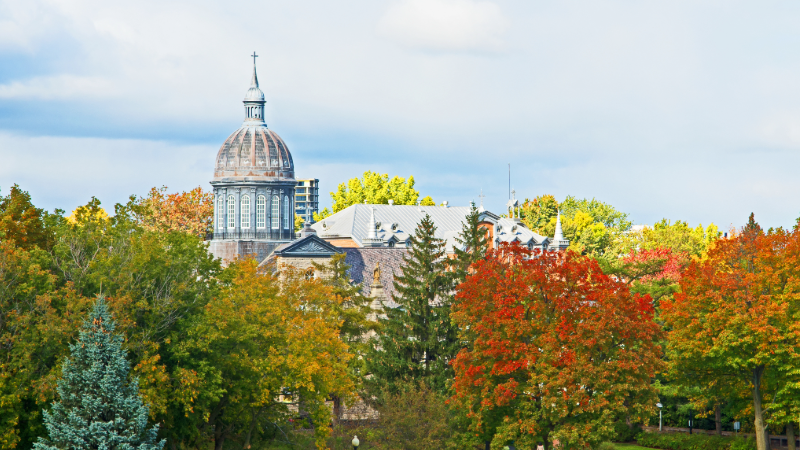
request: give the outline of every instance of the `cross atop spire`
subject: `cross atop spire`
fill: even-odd
[[[485,196],[483,193],[482,188],[479,196],[480,200],[480,207],[478,208],[479,212],[483,212],[485,211],[484,206],[484,200]]]
[[[259,86],[256,71],[256,59],[258,56],[255,51],[251,56],[253,59],[254,65],[253,70],[253,74],[251,80],[251,88],[255,87],[256,88],[260,87]]]

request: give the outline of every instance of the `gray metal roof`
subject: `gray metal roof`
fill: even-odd
[[[350,238],[360,246],[367,237],[370,227],[370,214],[373,209],[377,225],[377,236],[387,246],[392,239],[397,247],[403,247],[408,239],[414,232],[420,221],[428,214],[436,226],[436,237],[446,240],[448,252],[452,252],[452,248],[457,245],[456,238],[462,230],[462,225],[471,209],[470,207],[422,206],[410,205],[358,204],[349,207],[312,225],[321,239]],[[489,212],[482,212],[481,217],[495,226],[495,237],[500,242],[511,242],[517,239],[522,245],[543,246],[548,239],[533,232],[525,227],[519,219],[501,218]]]

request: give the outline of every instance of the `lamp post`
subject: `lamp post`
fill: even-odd
[[[655,405],[659,408],[659,432],[662,432],[662,410],[663,406],[660,402]]]
[[[693,424],[692,419],[689,419],[688,421],[689,431],[690,436],[692,433],[692,426]]]
[[[353,447],[354,450],[358,450],[358,448],[360,444],[360,442],[357,436],[354,435],[354,437],[351,443],[352,443]]]

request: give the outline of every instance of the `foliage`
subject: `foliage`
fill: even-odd
[[[451,267],[454,277],[457,282],[461,282],[465,281],[470,269],[471,265],[485,257],[488,246],[488,238],[486,230],[479,228],[479,219],[480,213],[473,203],[471,209],[462,226],[462,230],[455,240],[458,245],[454,248],[454,257],[451,261]],[[464,250],[457,246],[463,246]]]
[[[562,227],[565,238],[570,241],[570,250],[592,256],[603,256],[613,245],[616,240],[630,229],[632,223],[628,215],[617,210],[612,206],[594,199],[579,199],[569,196],[559,204],[552,195],[544,195],[530,200],[526,199],[520,207],[520,214],[523,221],[528,228],[544,236],[553,236],[555,229],[557,214],[560,208]]]
[[[295,214],[294,225],[296,233],[297,232],[301,231],[305,222],[305,221],[302,216]]]
[[[673,433],[640,433],[637,437],[638,444],[645,447],[656,448],[667,450],[756,450],[755,440],[751,438],[711,436],[699,433],[695,434]]]
[[[650,380],[661,366],[660,349],[656,342],[661,330],[653,320],[653,309],[650,298],[631,294],[625,284],[605,275],[594,260],[572,253],[531,251],[516,245],[504,245],[473,266],[474,272],[458,288],[453,317],[461,332],[460,337],[470,345],[461,351],[453,363],[456,371],[454,404],[469,411],[475,432],[494,435],[492,446],[501,446],[512,440],[524,449],[542,441],[549,446],[556,439],[568,447],[594,446],[613,435],[612,419],[621,415],[629,415],[633,422],[644,422],[655,409],[656,397]]]
[[[800,374],[795,363],[800,351],[800,325],[797,320],[800,295],[800,227],[790,232],[779,229],[765,234],[751,216],[748,226],[736,236],[718,241],[709,252],[706,261],[692,261],[680,282],[681,292],[674,295],[674,300],[662,302],[662,316],[670,328],[668,343],[669,368],[671,377],[681,384],[694,385],[698,383],[713,385],[732,396],[751,394],[755,428],[759,450],[769,448],[764,428],[767,423],[783,424],[788,418],[796,422],[800,414],[800,397],[798,393]]]
[[[165,232],[172,231],[177,231],[204,238],[206,234],[212,230],[214,210],[213,194],[209,192],[204,192],[200,186],[188,192],[166,194],[167,186],[158,189],[153,187],[146,198],[131,199],[136,218],[144,230]]]
[[[0,240],[13,241],[17,247],[28,250],[34,247],[49,249],[52,245],[55,237],[52,228],[53,222],[58,220],[58,211],[54,217],[41,209],[34,206],[31,202],[31,198],[28,192],[22,190],[16,184],[11,187],[9,194],[4,197],[0,196]]]
[[[217,449],[221,449],[227,440],[235,440],[248,449],[252,443],[267,438],[278,428],[287,426],[292,415],[288,407],[291,402],[310,417],[314,423],[317,446],[323,449],[329,429],[330,411],[325,403],[331,394],[346,398],[351,395],[354,387],[347,369],[350,356],[346,344],[339,339],[339,320],[331,312],[340,300],[333,295],[330,288],[317,280],[306,280],[301,274],[287,271],[279,275],[258,271],[256,261],[249,259],[232,263],[224,274],[224,285],[220,293],[206,305],[204,314],[195,318],[178,346],[175,356],[180,363],[179,400],[184,405],[180,414],[198,426],[194,434],[182,436],[185,446],[195,446],[207,439],[213,440]]]
[[[372,435],[371,443],[373,448],[387,450],[416,450],[439,449],[444,448],[451,433],[448,423],[449,414],[445,397],[431,388],[423,382],[401,382],[396,385],[397,389],[396,393],[386,393],[378,410],[380,417],[377,432]]]
[[[336,192],[330,192],[333,200],[332,213],[336,213],[352,205],[366,202],[370,204],[388,204],[388,200],[393,200],[395,205],[416,205],[420,194],[414,187],[415,181],[413,176],[409,176],[407,180],[396,175],[390,179],[388,174],[381,174],[367,170],[361,178],[353,178],[344,183],[339,184]],[[421,201],[421,205],[432,206],[436,203],[429,197],[424,197]],[[319,218],[325,218],[321,214]]]
[[[597,450],[616,450],[616,448],[613,443],[609,442],[603,442],[596,446]]]
[[[60,401],[54,402],[50,411],[44,411],[44,420],[49,439],[40,438],[33,448],[41,450],[53,450],[67,448],[123,448],[143,450],[159,450],[163,448],[165,441],[156,442],[158,426],[147,428],[149,408],[142,403],[138,390],[138,380],[129,380],[130,365],[127,359],[127,353],[122,347],[123,338],[115,332],[115,324],[110,315],[105,300],[101,297],[95,302],[92,312],[84,323],[77,343],[70,345],[71,357],[64,361],[57,390]]]
[[[410,237],[411,247],[407,255],[403,257],[402,273],[395,277],[394,287],[397,294],[394,298],[399,307],[385,310],[386,319],[382,320],[382,330],[367,360],[368,371],[374,376],[370,383],[379,390],[397,391],[397,383],[403,380],[423,380],[439,392],[445,392],[447,384],[453,373],[449,363],[458,350],[455,328],[450,319],[450,298],[452,287],[451,274],[446,271],[447,263],[444,240],[435,237],[436,226],[427,214],[416,228],[414,235]]]

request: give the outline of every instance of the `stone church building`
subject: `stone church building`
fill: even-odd
[[[412,235],[421,219],[429,214],[437,228],[436,237],[445,240],[448,254],[452,255],[470,207],[432,206],[356,204],[312,225],[308,223],[297,236],[294,229],[295,194],[296,178],[292,156],[284,142],[264,121],[265,95],[260,89],[254,64],[251,84],[244,99],[245,122],[224,141],[217,155],[212,184],[215,204],[214,229],[208,251],[225,262],[248,256],[254,257],[262,264],[290,265],[301,270],[313,271],[313,262],[324,263],[334,255],[344,253],[351,268],[350,279],[362,286],[364,293],[385,304],[392,304],[394,274],[399,272]],[[480,207],[480,226],[486,231],[491,247],[504,243],[516,242],[531,249],[564,250],[570,244],[562,235],[559,217],[554,238],[541,236],[527,228],[514,213],[514,201],[509,203],[509,217],[501,217]]]

